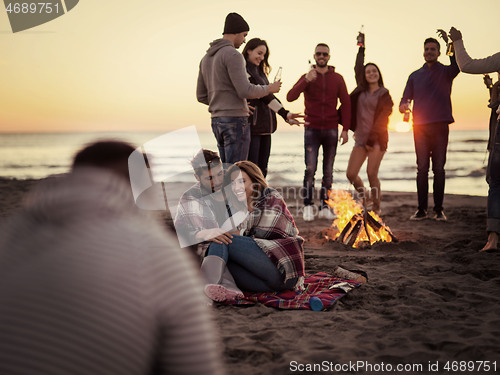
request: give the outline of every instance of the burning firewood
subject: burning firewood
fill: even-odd
[[[382,222],[382,221],[373,211],[369,212],[352,198],[351,194],[345,191],[338,190],[330,192],[328,202],[329,206],[333,208],[338,217],[333,223],[339,230],[336,239],[340,242],[352,247],[364,247],[369,246],[376,242],[396,242],[397,238],[392,233],[389,227]]]

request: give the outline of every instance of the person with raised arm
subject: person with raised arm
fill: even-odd
[[[424,42],[424,50],[423,55],[425,62],[421,68],[413,72],[409,77],[400,102],[399,111],[403,113],[408,110],[411,101],[413,101],[413,130],[415,149],[417,160],[417,185],[418,209],[410,218],[410,220],[422,220],[427,218],[429,181],[428,177],[431,160],[434,178],[433,183],[434,212],[433,219],[440,221],[447,221],[443,206],[445,186],[445,167],[449,133],[449,125],[455,121],[452,114],[451,93],[453,81],[460,71],[454,56],[450,56],[450,65],[444,65],[437,60],[440,55],[440,42],[434,38],[427,38]]]
[[[479,251],[493,251],[498,250],[498,243],[500,232],[500,128],[499,124],[500,116],[498,89],[499,85],[498,81],[491,88],[490,108],[496,109],[499,117],[492,116],[490,121],[488,146],[489,156],[487,170],[487,181],[489,185],[488,197],[487,224],[488,239],[486,245]],[[457,62],[460,69],[463,73],[480,74],[498,72],[500,73],[500,51],[486,58],[476,59],[470,57],[465,48],[461,32],[454,27],[449,30],[449,35],[454,45]]]
[[[312,66],[309,72],[301,76],[297,82],[287,94],[287,100],[291,102],[297,100],[302,92],[304,93],[305,113],[304,137],[305,159],[306,168],[304,173],[303,188],[303,196],[304,202],[303,217],[304,221],[312,221],[317,217],[332,220],[336,217],[327,204],[328,194],[332,187],[333,179],[333,167],[336,154],[339,135],[338,128],[341,113],[343,124],[343,129],[340,136],[344,145],[348,140],[348,129],[351,114],[350,99],[345,82],[342,76],[336,72],[334,67],[328,65],[330,58],[330,47],[324,43],[320,43],[315,47],[314,56],[316,64]],[[319,147],[323,148],[323,175],[320,193],[319,215],[314,206],[314,180],[318,162]],[[340,112],[337,108],[339,99],[342,105]]]
[[[379,168],[388,144],[388,132],[387,128],[390,114],[392,114],[393,102],[388,90],[384,86],[381,73],[377,65],[373,63],[364,64],[365,47],[364,43],[359,48],[354,68],[357,87],[350,95],[351,101],[351,123],[349,129],[354,132],[355,144],[351,153],[346,173],[347,177],[358,193],[362,194],[365,204],[369,198],[373,204],[372,209],[375,213],[380,214],[381,192],[380,181],[378,177]],[[359,176],[359,172],[366,159],[367,161],[367,174],[371,188],[369,194],[365,190],[363,182]],[[364,34],[361,34],[364,42]]]

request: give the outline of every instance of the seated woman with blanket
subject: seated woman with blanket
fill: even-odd
[[[301,287],[305,273],[304,266],[303,239],[299,236],[297,227],[281,195],[275,190],[269,187],[261,171],[254,163],[241,160],[227,170],[225,184],[231,184],[232,196],[230,204],[242,206],[248,213],[245,219],[230,236],[230,243],[211,242],[202,264],[202,271],[206,279],[205,294],[214,301],[233,300],[242,293],[224,285],[223,275],[227,267],[239,288],[244,291],[253,292],[272,292]]]

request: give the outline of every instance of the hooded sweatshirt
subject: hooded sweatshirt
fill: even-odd
[[[200,63],[197,85],[197,100],[202,103],[207,104],[212,118],[219,117],[248,117],[248,107],[246,99],[251,99],[260,98],[269,94],[268,85],[255,85],[250,83],[247,75],[244,58],[234,47],[231,41],[224,39],[218,39],[210,43],[210,47]]]
[[[202,292],[202,282],[186,251],[179,248],[175,239],[153,219],[146,216],[135,207],[130,187],[125,179],[103,169],[82,167],[66,176],[45,180],[27,198],[24,208],[3,225],[0,236],[0,363],[0,374],[102,375],[111,374],[223,374],[215,342],[217,338]]]

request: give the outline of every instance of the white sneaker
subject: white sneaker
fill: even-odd
[[[307,222],[313,221],[314,219],[314,207],[310,205],[311,206],[305,206],[303,212],[303,220]]]
[[[337,215],[334,213],[328,208],[324,208],[320,210],[319,214],[319,218],[324,219],[333,220],[337,219]]]

